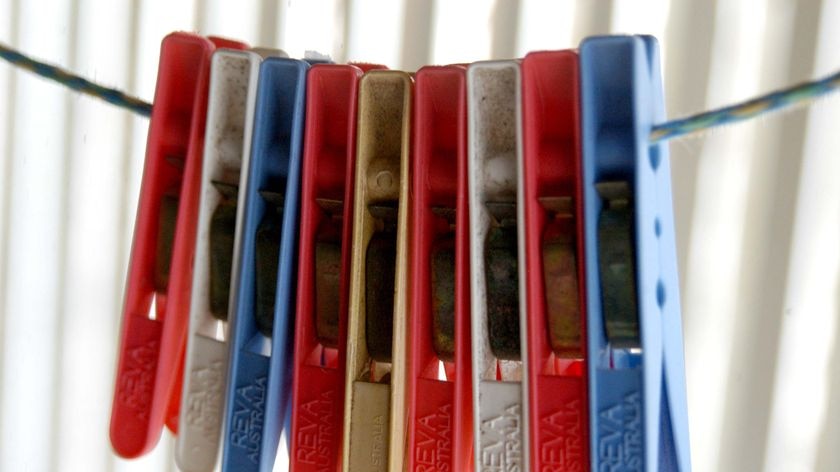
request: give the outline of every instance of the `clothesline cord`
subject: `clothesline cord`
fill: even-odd
[[[840,70],[826,77],[798,84],[732,105],[695,114],[684,118],[672,120],[655,126],[651,132],[650,139],[652,143],[673,139],[723,125],[747,120],[771,112],[808,103],[815,99],[837,90],[840,86]]]
[[[719,126],[747,120],[771,112],[794,106],[805,104],[840,88],[840,70],[826,77],[802,83],[735,104],[659,124],[653,127],[650,137],[651,144],[685,136]],[[113,88],[99,85],[60,67],[36,60],[0,42],[0,57],[14,65],[61,84],[69,88],[100,99],[146,117],[151,116],[152,104]]]
[[[60,67],[36,60],[0,42],[0,57],[14,65],[61,84],[69,88],[100,99],[112,104],[129,110],[140,115],[147,117],[151,115],[152,105],[136,97],[127,94],[117,89],[99,85]]]

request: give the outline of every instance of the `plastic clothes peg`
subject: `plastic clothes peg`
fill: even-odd
[[[521,357],[525,340],[521,335],[521,314],[526,313],[522,261],[524,257],[524,214],[521,203],[521,168],[522,164],[520,67],[517,61],[474,62],[468,69],[468,165],[469,189],[471,301],[471,321],[475,471],[479,472],[495,467],[499,470],[525,470],[527,449],[523,445],[523,407],[522,380],[524,373]]]
[[[547,51],[529,53],[522,62],[524,157],[523,161],[526,265],[526,295],[529,309],[526,316],[527,352],[523,354],[527,368],[527,413],[530,470],[576,472],[589,470],[589,434],[586,357],[584,239],[582,177],[580,142],[578,54],[573,51]]]
[[[235,315],[232,320],[231,348],[225,410],[222,469],[226,471],[270,471],[273,467],[290,396],[293,316],[295,286],[293,276],[296,272],[300,169],[303,135],[306,73],[309,67],[305,61],[270,56],[260,65],[253,125],[253,133],[246,185],[241,200],[243,214],[237,253],[239,264],[232,280],[236,283]]]
[[[186,471],[211,470],[217,462],[228,365],[230,308],[232,277],[238,264],[234,248],[241,237],[237,233],[242,214],[239,196],[246,179],[251,140],[258,71],[261,57],[253,52],[222,49],[215,52],[212,59],[199,216],[197,229],[186,360],[181,409],[180,430],[177,440],[175,457],[180,469]]]
[[[154,107],[150,121],[146,155],[127,279],[115,390],[110,427],[111,443],[116,453],[125,458],[137,457],[151,450],[159,440],[164,423],[176,432],[192,273],[191,260],[194,249],[211,53],[217,47],[244,48],[245,44],[216,38],[209,39],[189,33],[172,33],[162,40]]]
[[[406,453],[406,470],[469,470],[472,463],[472,422],[469,290],[469,218],[467,198],[467,147],[466,70],[461,66],[427,66],[416,73],[412,160],[410,272],[411,294],[409,312],[410,334],[408,344],[409,373],[408,396],[408,447]]]
[[[406,406],[405,402],[407,306],[407,262],[410,126],[413,80],[405,72],[373,70],[365,74],[360,83],[358,102],[358,132],[353,223],[353,238],[349,305],[342,470],[346,472],[403,471]]]
[[[586,266],[591,442],[590,450],[592,470],[690,471],[683,347],[668,151],[667,144],[649,144],[651,126],[665,119],[657,41],[644,35],[587,38],[580,46]]]

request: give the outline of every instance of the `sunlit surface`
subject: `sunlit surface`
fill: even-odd
[[[347,34],[347,60],[354,61],[379,63],[394,68],[399,66],[402,41],[402,33],[404,0],[355,0],[348,3],[350,7],[348,20],[350,28]],[[314,27],[314,22],[309,27]]]
[[[338,51],[334,49],[336,45],[336,10],[337,0],[311,0],[302,2],[290,2],[286,10],[286,18],[283,38],[281,43],[288,54],[292,57],[303,57],[306,51],[314,51],[335,57]]]
[[[4,162],[10,171],[3,189],[9,197],[5,233],[5,292],[1,297],[4,312],[17,315],[4,317],[2,352],[2,437],[3,451],[0,463],[1,470],[49,470],[52,458],[41,451],[53,450],[57,439],[57,399],[53,396],[59,385],[58,328],[61,305],[61,239],[63,207],[62,200],[65,178],[64,160],[68,97],[64,92],[43,81],[21,80],[22,74],[17,73],[16,105],[10,126],[12,143],[6,146]],[[51,32],[67,28],[70,21],[68,4],[53,16],[45,17],[40,14],[47,5],[28,2],[21,6],[18,44],[37,55],[52,57],[66,55],[66,42]],[[36,189],[43,189],[44,195],[32,199]]]
[[[573,41],[572,34],[575,17],[575,2],[571,0],[523,0],[521,4],[521,10],[519,22],[517,42],[517,53],[521,57],[531,51],[572,48],[577,46]]]
[[[478,0],[452,1],[438,0],[436,5],[432,31],[433,44],[432,53],[432,62],[436,64],[450,64],[490,59],[491,39],[491,25],[494,3]]]

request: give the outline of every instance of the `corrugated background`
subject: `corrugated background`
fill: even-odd
[[[697,471],[831,471],[840,469],[840,355],[837,318],[840,277],[840,100],[830,99],[811,107],[671,144],[675,207],[683,291],[693,463]],[[175,29],[242,38],[256,45],[279,46],[298,56],[308,48],[331,54],[337,60],[364,60],[412,70],[422,65],[520,56],[529,50],[574,47],[584,36],[601,33],[651,33],[661,39],[669,116],[677,116],[734,101],[840,68],[840,0],[669,1],[457,0],[254,0],[226,1],[0,0],[0,41],[151,100],[160,38]],[[113,457],[107,435],[122,288],[138,192],[147,120],[65,90],[2,64],[0,68],[0,397],[0,471],[82,471],[173,470],[171,440],[166,436],[153,454],[131,463]]]

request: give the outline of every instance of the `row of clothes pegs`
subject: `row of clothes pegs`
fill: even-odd
[[[127,283],[110,435],[117,454],[136,458],[156,446],[164,426],[177,434],[176,461],[184,471],[212,470],[220,459],[223,471],[270,471],[284,430],[289,441],[292,471],[690,471],[679,298],[667,147],[647,141],[652,125],[664,119],[658,48],[654,38],[635,36],[590,37],[576,51],[534,52],[519,60],[427,67],[411,74],[369,64],[343,65],[293,59],[230,41],[177,32],[164,38]]]

